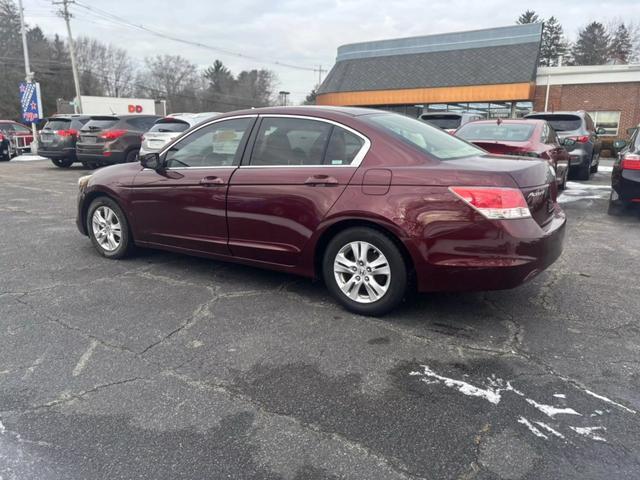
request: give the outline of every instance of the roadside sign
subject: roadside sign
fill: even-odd
[[[20,93],[22,120],[26,123],[34,123],[43,117],[41,96],[40,91],[40,83],[21,82],[19,86]]]

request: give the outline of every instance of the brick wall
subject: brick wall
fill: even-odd
[[[549,105],[548,110],[620,111],[621,112],[618,138],[627,138],[626,129],[640,125],[640,81],[631,83],[588,84],[576,85],[554,85],[550,86]],[[544,111],[546,89],[546,85],[538,85],[535,92],[534,111]],[[605,137],[607,141],[612,141],[613,137]]]

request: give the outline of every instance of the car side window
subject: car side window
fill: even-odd
[[[255,166],[311,165],[322,165],[326,147],[332,128],[331,124],[314,120],[286,118],[271,118],[267,117],[262,120],[250,161],[250,165]]]
[[[326,152],[323,164],[329,165],[350,165],[353,161],[363,146],[364,141],[358,136],[340,127],[335,126],[333,129]]]
[[[196,131],[177,143],[168,150],[165,160],[168,168],[229,166],[238,165],[242,154],[241,144],[243,145],[254,121],[254,117],[247,117],[222,121],[203,127]]]
[[[549,135],[549,128],[547,124],[544,124],[541,133],[541,139],[540,137],[541,142],[546,143],[550,143],[549,140],[550,140]]]
[[[593,131],[595,130],[595,126],[593,121],[590,115],[586,113],[585,117],[586,127],[588,131]]]

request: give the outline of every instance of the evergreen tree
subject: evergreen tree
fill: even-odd
[[[602,24],[594,21],[582,29],[579,33],[578,38],[572,50],[572,54],[576,65],[602,65],[607,63],[610,57],[610,38]]]
[[[559,56],[565,56],[568,49],[567,41],[564,36],[563,29],[561,25],[553,15],[546,21],[544,25],[540,50],[540,65],[545,66],[554,66],[558,65]]]
[[[539,23],[540,19],[538,15],[535,11],[531,10],[526,10],[524,13],[519,16],[516,22],[518,24],[524,24]]]
[[[624,23],[620,23],[613,34],[611,40],[611,46],[610,55],[614,63],[621,64],[628,64],[633,52],[633,45],[631,40],[631,36],[628,29]]]
[[[316,100],[318,93],[317,91],[319,86],[317,84],[306,97],[303,103],[305,105],[314,105],[316,104]]]

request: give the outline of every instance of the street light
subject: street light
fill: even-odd
[[[281,91],[279,92],[280,98],[280,102],[282,106],[287,106],[287,99],[289,94],[290,96],[290,92],[286,91]]]

